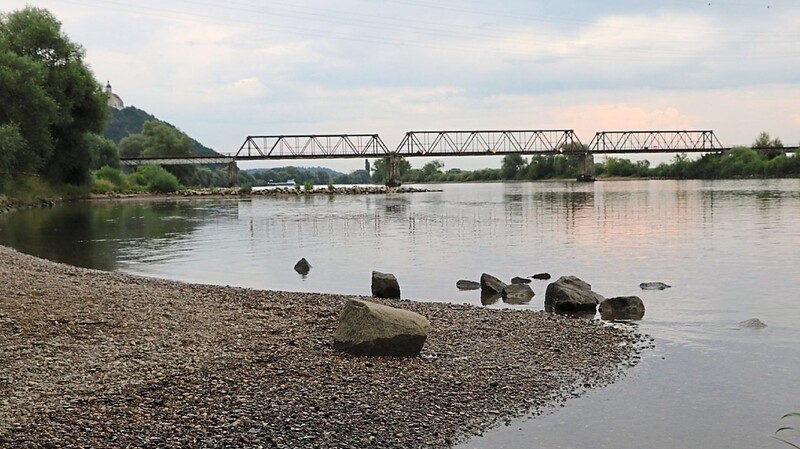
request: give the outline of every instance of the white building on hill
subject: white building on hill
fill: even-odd
[[[117,94],[113,93],[112,88],[108,81],[105,88],[108,99],[108,106],[116,109],[120,110],[124,108],[124,104],[121,98]]]

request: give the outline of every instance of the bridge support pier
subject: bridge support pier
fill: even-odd
[[[595,175],[594,158],[592,153],[582,153],[578,155],[578,173],[577,182],[592,182],[595,180],[594,173]]]
[[[228,165],[228,173],[229,187],[238,187],[238,168],[235,161],[231,161]]]
[[[399,187],[401,184],[400,177],[399,162],[399,156],[396,154],[392,154],[390,157],[386,158],[385,170],[384,174],[385,184],[388,187]]]

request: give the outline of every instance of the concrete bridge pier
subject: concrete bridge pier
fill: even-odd
[[[593,182],[595,179],[594,175],[595,175],[594,159],[593,154],[588,152],[586,153],[582,153],[578,155],[578,174],[577,181],[582,182]]]
[[[399,156],[395,153],[388,157],[386,160],[384,177],[385,181],[385,185],[388,187],[398,187],[401,185],[400,176],[400,172],[399,168],[400,164]]]
[[[238,187],[238,168],[235,161],[231,161],[228,165],[228,171],[229,187]]]

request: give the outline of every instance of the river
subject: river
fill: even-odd
[[[520,419],[463,444],[460,448],[584,448],[678,448],[789,447],[771,437],[780,425],[800,425],[800,420],[779,420],[786,412],[800,411],[800,179],[785,180],[565,182],[426,185],[441,192],[368,196],[318,196],[277,198],[141,200],[63,204],[49,210],[33,210],[0,216],[0,243],[34,255],[79,266],[194,282],[279,290],[328,292],[369,295],[371,270],[395,273],[405,299],[481,304],[479,292],[459,292],[454,285],[458,279],[478,280],[483,271],[504,279],[547,271],[555,277],[576,274],[604,296],[639,295],[646,304],[646,316],[636,326],[655,338],[655,348],[645,352],[642,361],[611,387],[593,391],[539,417]],[[530,304],[515,307],[496,302],[488,306],[542,309],[547,281],[532,281],[536,295]],[[673,286],[663,291],[642,291],[638,284],[647,281],[661,281]],[[292,266],[303,256],[313,265],[307,277],[295,273]],[[740,329],[738,323],[755,317],[768,325],[763,330]]]

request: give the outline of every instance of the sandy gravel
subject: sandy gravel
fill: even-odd
[[[380,301],[427,315],[433,326],[421,358],[356,358],[332,351],[333,333],[346,296],[254,290],[190,284],[94,271],[53,263],[0,247],[0,447],[166,447],[391,448],[444,447],[530,411],[534,413],[617,379],[626,366],[637,362],[644,338],[630,331],[583,319],[571,319],[540,312],[493,310],[467,306],[399,301]]]

